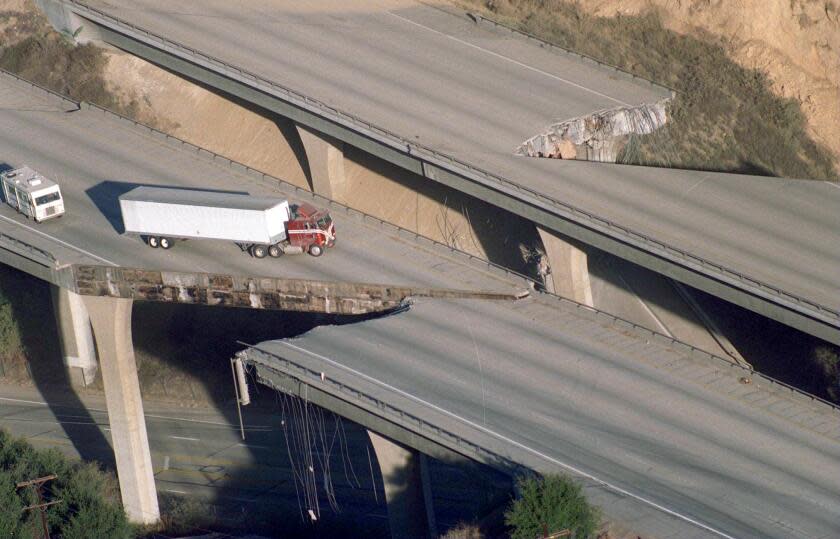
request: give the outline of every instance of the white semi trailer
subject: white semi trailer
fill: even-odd
[[[176,240],[197,239],[214,239],[234,242],[257,258],[268,256],[277,257],[283,254],[308,252],[314,256],[320,256],[326,248],[334,246],[335,228],[329,213],[306,204],[292,206],[284,199],[205,191],[142,186],[120,196],[119,200],[126,233],[143,237],[149,247],[169,249]]]
[[[59,217],[65,213],[64,203],[59,186],[53,181],[45,177],[27,166],[21,168],[0,173],[0,181],[5,202],[27,217],[39,222],[55,217]]]

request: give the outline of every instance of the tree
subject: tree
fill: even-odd
[[[47,521],[51,534],[68,539],[82,539],[92,537],[127,539],[133,536],[133,531],[115,494],[116,489],[110,487],[114,479],[104,473],[94,464],[71,461],[55,449],[37,450],[24,441],[13,438],[6,431],[0,430],[0,538],[32,538],[34,529],[40,529],[40,515],[37,509],[22,512],[22,508],[37,502],[37,496],[33,488],[16,488],[16,483],[53,474],[57,477],[43,486],[46,501],[61,500],[58,504],[49,506],[46,510]]]
[[[514,500],[505,514],[505,523],[512,528],[511,539],[534,539],[542,536],[545,530],[552,533],[569,528],[577,539],[584,539],[594,536],[600,521],[599,511],[588,504],[579,484],[567,476],[555,475],[548,475],[541,478],[528,477],[518,479],[517,486],[521,496]]]

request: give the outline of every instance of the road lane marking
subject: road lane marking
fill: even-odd
[[[579,84],[572,81],[534,67],[514,59],[495,52],[437,30],[388,11],[388,14],[401,20],[452,40],[485,53],[517,65],[524,68],[554,79],[577,88],[605,98],[624,106],[631,106],[630,104],[618,99],[588,87]]]
[[[44,405],[48,404],[46,402],[36,401],[31,401],[22,399],[18,399],[10,398],[0,397],[0,400],[19,403],[39,405]]]
[[[168,437],[174,439],[190,441],[200,441],[198,438],[169,435]]]
[[[393,386],[322,355],[310,351],[282,340],[276,342],[298,351],[326,362],[331,365],[346,371],[415,402],[430,408],[500,440],[510,444],[571,472],[596,482],[614,491],[632,498],[684,521],[692,524],[727,539],[736,539],[734,537],[681,513],[677,512],[646,498],[603,480],[572,465],[563,462],[557,459],[496,432],[492,430]]]
[[[232,423],[227,423],[214,421],[193,419],[171,416],[166,416],[151,414],[144,414],[144,417],[149,418],[173,421],[189,422],[203,424],[214,425],[226,427],[231,427]],[[35,401],[5,397],[0,397],[0,401],[43,406],[50,407],[49,403],[42,401]],[[245,425],[245,430],[258,431],[272,431],[271,425]],[[81,408],[90,412],[107,413],[107,410],[92,408]],[[59,405],[55,407],[73,408],[69,406]]]
[[[249,444],[239,443],[238,442],[237,446],[252,449],[270,450],[275,448],[266,446]]]
[[[0,215],[0,219],[8,222],[28,230],[58,243],[86,255],[105,263],[114,266],[119,266],[117,264],[83,249],[72,244],[66,242],[22,223],[4,216]]]
[[[166,455],[164,459],[163,470],[169,470],[170,462],[170,456],[168,455]]]
[[[187,494],[187,492],[179,490],[171,489],[163,489],[163,491],[171,493],[173,493],[185,495]]]
[[[193,419],[179,417],[150,414],[144,414],[145,417],[149,418],[196,423],[214,425],[229,427],[233,424],[230,423],[218,422],[214,421]],[[260,430],[269,431],[273,429],[270,425],[245,425],[245,430]]]

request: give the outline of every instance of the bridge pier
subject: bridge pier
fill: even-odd
[[[96,27],[78,15],[63,2],[59,0],[35,0],[36,5],[40,8],[45,15],[52,26],[59,31],[73,36],[74,40],[81,45],[93,41],[102,42],[102,37]]]
[[[75,387],[82,387],[91,384],[94,380],[98,366],[91,324],[87,309],[81,296],[67,289],[55,285],[51,285],[52,298],[64,363],[71,383]]]
[[[131,330],[131,316],[133,300],[122,298],[84,296],[83,300],[89,314],[98,350],[107,406],[122,501],[129,520],[134,523],[149,524],[159,521],[160,516],[135,359]]]
[[[308,163],[312,191],[317,194],[343,203],[345,199],[346,180],[344,168],[344,158],[343,143],[333,138],[313,130],[301,124],[296,124],[297,131],[301,139]]]
[[[536,227],[543,244],[551,271],[545,278],[546,290],[589,306],[594,306],[588,266],[588,254],[585,246],[577,241],[541,227]]]
[[[437,533],[431,494],[431,487],[426,456],[418,451],[407,448],[368,429],[368,433],[374,449],[383,479],[390,529],[392,538],[425,539],[437,537]]]

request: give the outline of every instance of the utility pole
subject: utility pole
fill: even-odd
[[[22,482],[16,483],[16,488],[19,489],[32,486],[35,490],[38,497],[38,504],[31,505],[23,508],[22,511],[26,511],[34,509],[39,509],[41,514],[41,518],[43,530],[43,534],[42,539],[50,539],[50,535],[46,517],[46,508],[52,505],[58,504],[62,500],[56,500],[45,503],[43,498],[42,489],[44,483],[56,479],[57,475],[50,475]]]

